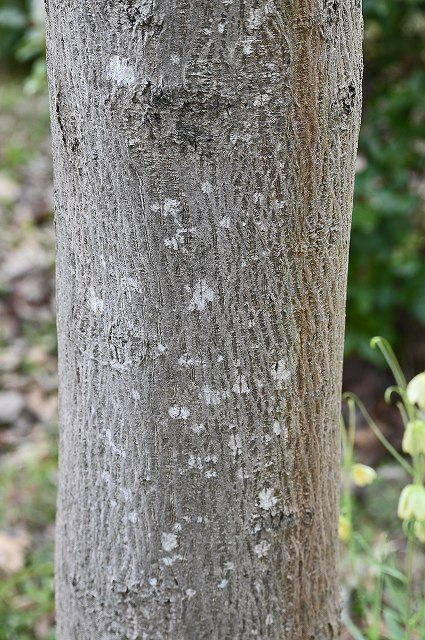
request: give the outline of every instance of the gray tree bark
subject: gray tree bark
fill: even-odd
[[[337,574],[337,523],[339,480],[339,415],[347,256],[361,90],[361,7],[356,0],[47,0],[48,51],[56,197],[58,313],[61,406],[60,481],[57,533],[57,585],[58,639],[63,640],[189,640],[218,639],[329,640],[339,637],[339,596]]]

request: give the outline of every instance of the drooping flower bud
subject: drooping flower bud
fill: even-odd
[[[408,384],[406,391],[408,400],[413,404],[417,405],[421,410],[425,410],[425,372],[422,372],[414,377]]]
[[[416,521],[414,525],[414,531],[415,535],[420,542],[425,543],[425,522],[423,521]]]
[[[351,471],[351,477],[356,486],[362,487],[370,484],[376,479],[377,475],[374,469],[364,464],[357,463],[352,466]]]
[[[408,421],[403,438],[402,445],[403,451],[413,456],[420,453],[425,453],[425,421],[421,420]]]
[[[410,484],[403,488],[400,496],[398,506],[398,515],[400,519],[407,520],[413,519],[418,520],[425,520],[425,489],[422,485]]]

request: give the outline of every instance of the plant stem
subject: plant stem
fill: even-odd
[[[415,540],[411,532],[409,530],[408,535],[407,547],[406,566],[407,583],[406,588],[407,588],[406,607],[406,631],[405,640],[412,640],[412,624],[413,588],[413,561]]]
[[[373,621],[371,631],[371,640],[379,640],[379,629],[380,617],[382,601],[383,587],[383,583],[384,573],[380,565],[375,590],[373,604]]]
[[[372,419],[364,405],[358,397],[349,392],[344,394],[344,398],[348,400],[353,400],[357,405],[368,425],[376,436],[384,446],[404,469],[405,469],[407,473],[413,477],[415,477],[415,472],[413,468],[397,451],[383,434],[379,428]]]
[[[398,386],[400,387],[403,392],[406,389],[407,383],[404,375],[401,369],[397,359],[391,346],[389,342],[384,338],[380,336],[376,336],[369,342],[372,348],[378,347],[391,370],[396,381]]]

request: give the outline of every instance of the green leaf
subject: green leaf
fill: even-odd
[[[18,9],[11,7],[7,7],[0,9],[0,26],[11,29],[16,30],[21,29],[25,27],[27,23],[27,19],[24,13]]]

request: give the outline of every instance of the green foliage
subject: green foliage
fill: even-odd
[[[53,525],[55,517],[57,455],[55,446],[56,434],[51,432],[48,438],[36,443],[29,443],[23,447],[10,465],[4,465],[0,472],[0,531],[24,531],[28,539],[29,550],[25,558],[25,565],[17,572],[0,576],[0,640],[35,640],[42,637],[46,640],[54,640],[53,543],[51,535],[46,535],[46,528]],[[36,632],[38,628],[46,628],[46,633],[42,635]]]
[[[365,54],[364,113],[359,145],[359,167],[356,183],[349,271],[347,322],[347,353],[354,351],[370,359],[370,352],[366,347],[368,336],[381,332],[395,345],[413,319],[425,327],[425,230],[424,215],[425,187],[425,2],[421,0],[364,0],[365,32]]]
[[[30,8],[27,0],[0,0],[0,60],[3,64],[11,62],[15,57],[19,44],[24,36],[27,28],[30,14]]]
[[[425,640],[425,617],[424,566],[417,561],[425,540],[425,373],[418,374],[408,384],[389,343],[381,337],[375,337],[370,345],[380,351],[394,376],[395,384],[387,389],[385,399],[389,402],[394,395],[404,426],[403,451],[411,456],[408,462],[386,438],[370,416],[361,400],[349,392],[345,394],[348,410],[348,424],[342,428],[343,452],[343,486],[339,527],[340,538],[348,545],[344,561],[349,565],[350,582],[345,588],[346,600],[343,616],[343,622],[355,640]],[[395,460],[404,476],[402,491],[393,504],[393,524],[398,524],[398,528],[393,526],[377,535],[367,522],[359,526],[360,510],[353,496],[352,484],[362,488],[376,481],[376,472],[364,465],[354,463],[354,448],[356,424],[356,409],[360,412],[369,427]],[[383,506],[377,505],[377,511],[381,510]],[[381,505],[383,497],[381,490]]]
[[[35,633],[36,626],[43,624],[44,620],[52,621],[54,614],[53,574],[53,547],[50,543],[36,552],[30,553],[25,567],[20,572],[2,580],[0,586],[0,640],[35,640],[41,636]],[[44,636],[44,640],[54,640],[54,628],[49,624],[50,628]]]
[[[45,39],[44,14],[42,0],[0,0],[0,62],[1,66],[19,65],[30,72],[23,88],[29,93],[35,93],[46,88]]]

